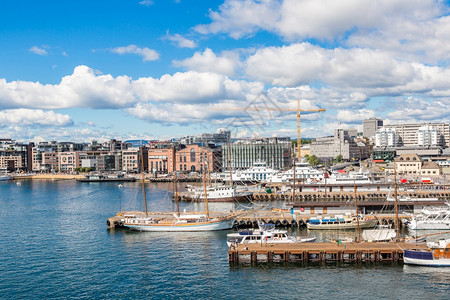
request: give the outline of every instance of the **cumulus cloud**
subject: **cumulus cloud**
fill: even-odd
[[[379,28],[386,28],[390,26],[393,20],[401,22],[411,21],[420,21],[439,16],[442,12],[439,1],[427,0],[383,0],[379,1],[363,0],[344,0],[340,1],[328,0],[317,1],[313,0],[226,0],[217,11],[210,11],[209,16],[212,22],[209,24],[199,25],[194,28],[201,34],[218,33],[225,33],[234,38],[240,38],[244,36],[251,35],[260,30],[265,30],[277,33],[289,40],[310,38],[327,39],[332,40],[339,36],[343,36],[351,31],[360,30],[368,31]]]
[[[16,81],[8,82],[4,79],[0,79],[0,109],[19,108],[54,109],[82,107],[99,109],[104,108],[126,108],[133,107],[136,103],[152,101],[161,102],[178,102],[201,103],[222,100],[247,100],[265,91],[263,83],[232,80],[224,75],[208,72],[197,72],[193,71],[176,73],[172,75],[165,74],[160,78],[145,77],[134,80],[126,76],[116,76],[100,74],[87,66],[79,66],[74,69],[73,74],[63,77],[59,84],[42,84],[38,82]]]
[[[183,48],[188,48],[192,49],[197,47],[197,43],[184,37],[179,34],[176,34],[172,35],[167,35],[166,38],[167,39],[170,41],[174,42],[178,47]]]
[[[48,51],[46,49],[38,47],[39,46],[34,46],[30,48],[29,51],[35,54],[39,55],[44,56],[48,54]]]
[[[110,75],[96,75],[94,70],[85,66],[79,66],[74,69],[73,75],[64,76],[58,85],[42,84],[38,82],[18,81],[6,82],[6,79],[0,79],[0,108],[29,108],[52,109],[75,107],[106,108],[122,107],[135,102],[136,98],[131,89],[131,78],[124,76],[119,76],[115,78]]]
[[[433,121],[438,121],[447,122],[450,118],[450,100],[447,98],[428,100],[418,98],[414,97],[399,97],[395,102],[395,111],[391,112],[387,114],[387,118],[392,121],[404,121],[404,122],[421,120],[430,122]]]
[[[347,49],[340,48],[332,49],[326,49],[307,43],[298,43],[287,46],[262,48],[246,60],[246,72],[251,77],[274,85],[291,86],[302,84],[309,84],[318,80],[330,85],[361,87],[380,87],[393,86],[405,84],[415,76],[415,70],[412,64],[395,59],[386,53],[374,50],[357,48]]]
[[[121,55],[126,54],[136,54],[142,57],[143,61],[153,61],[159,59],[159,53],[155,50],[144,47],[144,48],[137,47],[136,45],[128,45],[130,46],[118,47],[111,49],[111,52],[116,53]]]
[[[204,52],[197,52],[191,57],[180,61],[176,60],[172,63],[178,67],[184,67],[190,70],[194,70],[202,72],[213,72],[230,76],[232,76],[235,74],[235,70],[237,66],[240,62],[238,53],[232,52],[223,52],[221,56],[217,56],[210,48],[206,48]]]
[[[149,7],[150,6],[154,5],[154,2],[151,0],[142,0],[144,1],[140,1],[139,4],[142,5]]]
[[[70,116],[57,113],[53,111],[48,111],[28,109],[10,109],[1,111],[0,112],[0,124],[4,126],[16,125],[20,125],[22,126],[26,125],[63,126],[69,126],[74,124]]]
[[[338,110],[336,117],[335,117],[337,121],[343,122],[346,123],[362,123],[363,120],[375,117],[375,111],[367,109],[362,109],[358,110]]]
[[[209,102],[221,99],[246,99],[248,95],[257,95],[263,92],[264,88],[263,84],[257,82],[237,81],[229,79],[227,76],[209,72],[201,72],[189,71],[182,73],[176,73],[172,75],[167,74],[158,79],[150,78],[141,78],[135,81],[133,85],[136,92],[143,100],[166,101],[203,102]]]
[[[279,1],[271,0],[260,0],[256,1],[250,0],[226,0],[219,8],[219,12],[210,11],[209,15],[212,21],[212,23],[204,25],[199,25],[194,28],[196,31],[202,34],[208,34],[227,33],[232,37],[236,39],[240,38],[244,36],[253,34],[261,28],[267,30],[271,30],[279,18],[278,13],[280,5]]]

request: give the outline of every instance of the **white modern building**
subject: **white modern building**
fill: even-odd
[[[397,147],[399,144],[398,137],[396,133],[395,129],[391,129],[383,127],[376,132],[375,138],[375,143],[376,147]]]
[[[437,129],[429,125],[426,125],[421,127],[418,130],[418,146],[438,146],[438,134]]]

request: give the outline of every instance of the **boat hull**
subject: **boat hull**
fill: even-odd
[[[334,230],[338,229],[341,230],[345,230],[356,229],[358,226],[356,222],[355,223],[351,223],[331,224],[313,224],[307,223],[307,229],[314,230]],[[368,221],[360,222],[359,227],[361,228],[359,229],[372,228],[377,224],[377,220],[370,220]]]
[[[450,230],[450,220],[446,221],[448,222],[430,223],[432,222],[416,222],[412,221],[407,225],[409,229],[414,230],[441,230],[445,229]]]
[[[232,197],[208,197],[208,202],[248,202],[251,198],[252,194],[250,193],[248,194],[240,195]],[[185,197],[185,199],[190,201],[197,202],[204,202],[205,200],[204,198],[198,197],[191,197],[187,196],[189,197]]]
[[[433,258],[433,256],[431,252],[418,251],[410,250],[405,250],[404,255],[404,263],[407,264],[418,265],[423,266],[446,267],[450,267],[450,258],[441,258],[437,259]]]
[[[223,220],[221,221],[214,221],[202,223],[177,223],[169,224],[165,223],[155,224],[128,224],[126,223],[122,226],[133,230],[155,232],[185,232],[208,231],[212,231],[227,230],[232,228],[233,222],[232,220]]]

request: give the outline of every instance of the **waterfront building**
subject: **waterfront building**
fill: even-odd
[[[12,171],[16,171],[20,170],[23,171],[27,171],[31,167],[31,163],[29,155],[28,155],[31,144],[26,144],[20,143],[14,140],[8,139],[0,139],[0,169],[5,170]]]
[[[216,172],[220,171],[221,167],[220,163],[221,157],[221,149],[217,147],[202,147],[196,144],[188,145],[184,148],[177,150],[175,154],[176,160],[176,170],[186,172],[202,172],[205,170],[212,172]]]
[[[292,149],[290,137],[284,137],[280,138],[274,137],[270,138],[245,139],[229,144],[222,145],[222,169],[227,171],[230,167],[230,162],[232,170],[247,169],[253,166],[256,161],[264,161],[268,167],[274,169],[289,169],[292,165]]]
[[[117,152],[112,152],[98,156],[96,162],[96,170],[100,172],[122,171],[122,155],[121,151],[115,151]]]
[[[148,160],[149,172],[156,173],[163,173],[165,174],[173,172],[174,168],[173,163],[174,152],[174,148],[167,144],[168,148],[156,148],[156,147],[148,149]]]
[[[142,147],[131,147],[126,150],[122,151],[122,170],[126,172],[130,172],[134,173],[142,171],[141,162],[141,148],[143,151],[142,156],[144,160],[143,162],[144,166],[144,170],[143,171],[147,171],[148,169],[148,148]]]
[[[361,142],[357,143],[355,142],[356,130],[336,129],[333,136],[316,138],[312,140],[311,145],[311,155],[314,155],[320,159],[330,160],[340,156],[345,160],[359,160],[364,159],[368,157],[369,147],[365,144]]]
[[[410,153],[408,154],[403,154],[396,158],[394,161],[397,173],[397,174],[402,175],[415,177],[416,176],[420,176],[435,177],[441,175],[441,169],[435,162],[427,161],[429,162],[424,162],[421,157],[414,153]],[[393,174],[395,169],[390,168],[386,171]]]
[[[438,146],[444,148],[450,147],[450,123],[413,123],[411,124],[405,124],[383,125],[387,129],[395,130],[395,131],[400,141],[402,146],[434,146]]]
[[[376,118],[371,118],[363,121],[363,136],[369,138],[374,138],[378,129],[382,127],[383,125],[383,120]]]

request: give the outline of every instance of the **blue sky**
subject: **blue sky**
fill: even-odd
[[[303,109],[327,108],[324,114],[302,114],[302,136],[314,137],[332,134],[336,126],[361,129],[362,119],[379,116],[387,123],[422,122],[450,122],[450,26],[449,7],[447,1],[413,0],[320,0],[198,0],[28,1],[0,2],[0,136],[26,141],[57,140],[82,141],[131,138],[164,139],[228,128],[238,137],[255,136],[296,136],[295,113],[268,113],[222,109],[227,108],[257,106],[295,109],[298,98]]]

